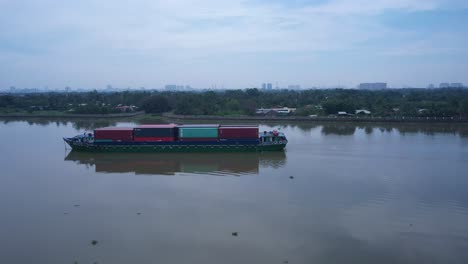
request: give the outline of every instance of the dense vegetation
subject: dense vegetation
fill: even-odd
[[[285,90],[264,91],[253,88],[254,89],[218,91],[192,92],[157,92],[129,91],[114,93],[102,93],[95,91],[84,93],[47,93],[16,95],[6,94],[0,96],[0,112],[21,112],[54,111],[77,113],[109,113],[122,112],[114,107],[118,105],[134,105],[150,113],[159,113],[171,111],[176,114],[191,115],[254,115],[257,108],[266,108],[280,106],[297,108],[295,115],[325,115],[335,114],[339,111],[353,113],[358,109],[365,109],[371,111],[373,116],[427,116],[448,117],[459,116],[468,117],[468,89],[394,89],[375,91],[344,89],[303,90],[305,91]]]

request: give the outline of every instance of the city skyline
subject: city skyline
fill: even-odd
[[[218,87],[235,88],[259,87],[264,81],[282,87],[299,84],[303,88],[321,87],[325,88],[338,87],[356,88],[362,82],[387,82],[389,87],[426,87],[430,84],[451,83],[468,83],[468,76],[464,73],[468,67],[468,49],[465,45],[468,35],[464,20],[468,15],[468,2],[459,0],[446,0],[350,1],[346,0],[316,1],[297,0],[293,1],[265,0],[239,1],[198,1],[188,0],[172,2],[162,1],[94,1],[66,2],[25,0],[27,1],[1,1],[0,34],[0,89],[34,87],[48,87],[62,90],[65,86],[104,89],[110,82],[117,87],[142,87],[161,88],[170,83],[189,84],[193,87],[202,88]]]
[[[299,90],[322,89],[350,89],[371,90],[394,89],[403,89],[407,88],[424,89],[451,88],[468,88],[464,83],[448,82],[444,82],[435,85],[431,83],[424,87],[412,87],[408,86],[398,87],[392,87],[385,83],[361,83],[353,87],[337,86],[332,86],[328,87],[322,86],[318,86],[304,87],[299,84],[291,84],[280,86],[275,86],[271,83],[263,83],[253,86],[240,88],[226,87],[223,85],[219,86],[214,84],[208,87],[193,87],[188,84],[183,85],[171,84],[167,84],[162,87],[153,87],[155,86],[146,87],[142,86],[138,87],[121,87],[108,84],[104,87],[72,87],[68,86],[55,88],[51,88],[47,86],[41,87],[21,87],[13,86],[2,88],[0,86],[0,93],[18,93],[16,92],[22,93],[53,92],[83,92],[95,90],[105,92],[134,91],[138,90],[145,91],[157,90],[162,91],[181,91],[214,90],[231,90],[256,88],[263,90]]]

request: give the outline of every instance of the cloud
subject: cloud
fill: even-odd
[[[388,11],[409,12],[420,12],[442,9],[454,9],[466,5],[461,1],[433,0],[382,0],[368,1],[360,0],[302,1],[260,1],[234,0],[230,1],[200,0],[167,1],[147,0],[132,1],[110,0],[94,1],[88,0],[68,2],[24,0],[20,1],[0,1],[0,10],[3,10],[0,21],[0,62],[11,63],[18,73],[27,72],[24,67],[33,68],[42,63],[57,63],[49,66],[54,69],[67,62],[77,63],[74,67],[83,68],[87,60],[101,67],[106,67],[112,72],[114,60],[132,67],[165,67],[173,69],[179,65],[196,63],[208,73],[213,67],[213,59],[221,57],[235,65],[252,62],[251,69],[261,71],[259,61],[252,60],[251,54],[263,54],[270,57],[269,61],[284,62],[287,55],[292,55],[287,61],[304,65],[304,58],[310,58],[309,63],[319,63],[317,54],[327,52],[337,55],[348,52],[361,53],[366,56],[398,54],[400,49],[405,49],[399,54],[412,53],[405,45],[384,43],[386,38],[398,39],[402,42],[416,40],[420,42],[424,40],[418,33],[398,28],[388,28],[375,18]],[[448,51],[442,44],[436,49],[425,49],[429,52]],[[6,70],[0,70],[0,76],[12,75]],[[450,47],[450,51],[459,51],[458,47]],[[167,73],[168,76],[179,77],[173,73]],[[143,76],[138,77],[144,79],[154,79]],[[415,51],[419,45],[413,44]],[[241,86],[246,84],[236,83]]]
[[[436,0],[376,0],[372,1],[364,0],[334,0],[319,6],[307,8],[307,12],[316,13],[322,13],[336,15],[375,15],[390,10],[400,10],[408,12],[434,10],[441,4]]]
[[[294,51],[303,50],[318,51],[349,47],[354,42],[372,38],[380,28],[354,16],[376,14],[389,9],[402,9],[410,11],[435,9],[438,5],[434,1],[382,0],[360,2],[339,0],[311,6],[307,5],[301,8],[286,9],[275,4],[251,4],[245,1],[197,1],[193,0],[177,1],[138,1],[130,3],[123,1],[81,1],[77,3],[58,3],[49,0],[40,2],[31,1],[26,4],[10,5],[10,9],[17,10],[11,16],[4,18],[3,34],[5,38],[9,37],[23,39],[28,42],[42,38],[59,39],[71,39],[77,47],[93,49],[108,49],[117,52],[153,52],[179,49],[212,52],[247,52]],[[61,45],[55,40],[48,43],[33,43],[39,46],[51,46],[60,51]]]

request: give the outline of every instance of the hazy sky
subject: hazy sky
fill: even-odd
[[[170,83],[206,87],[246,88],[259,85],[263,82],[272,82],[284,87],[290,84],[300,84],[304,87],[315,86],[356,86],[359,82],[386,81],[392,86],[411,86],[426,87],[429,83],[462,82],[468,85],[468,0],[251,0],[165,0],[81,0],[77,1],[39,0],[0,0],[0,88],[17,87],[62,88],[66,86],[76,87],[104,88],[108,84],[118,87],[137,87],[158,88]]]

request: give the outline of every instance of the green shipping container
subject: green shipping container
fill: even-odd
[[[218,138],[218,127],[179,127],[179,137],[182,138]]]

